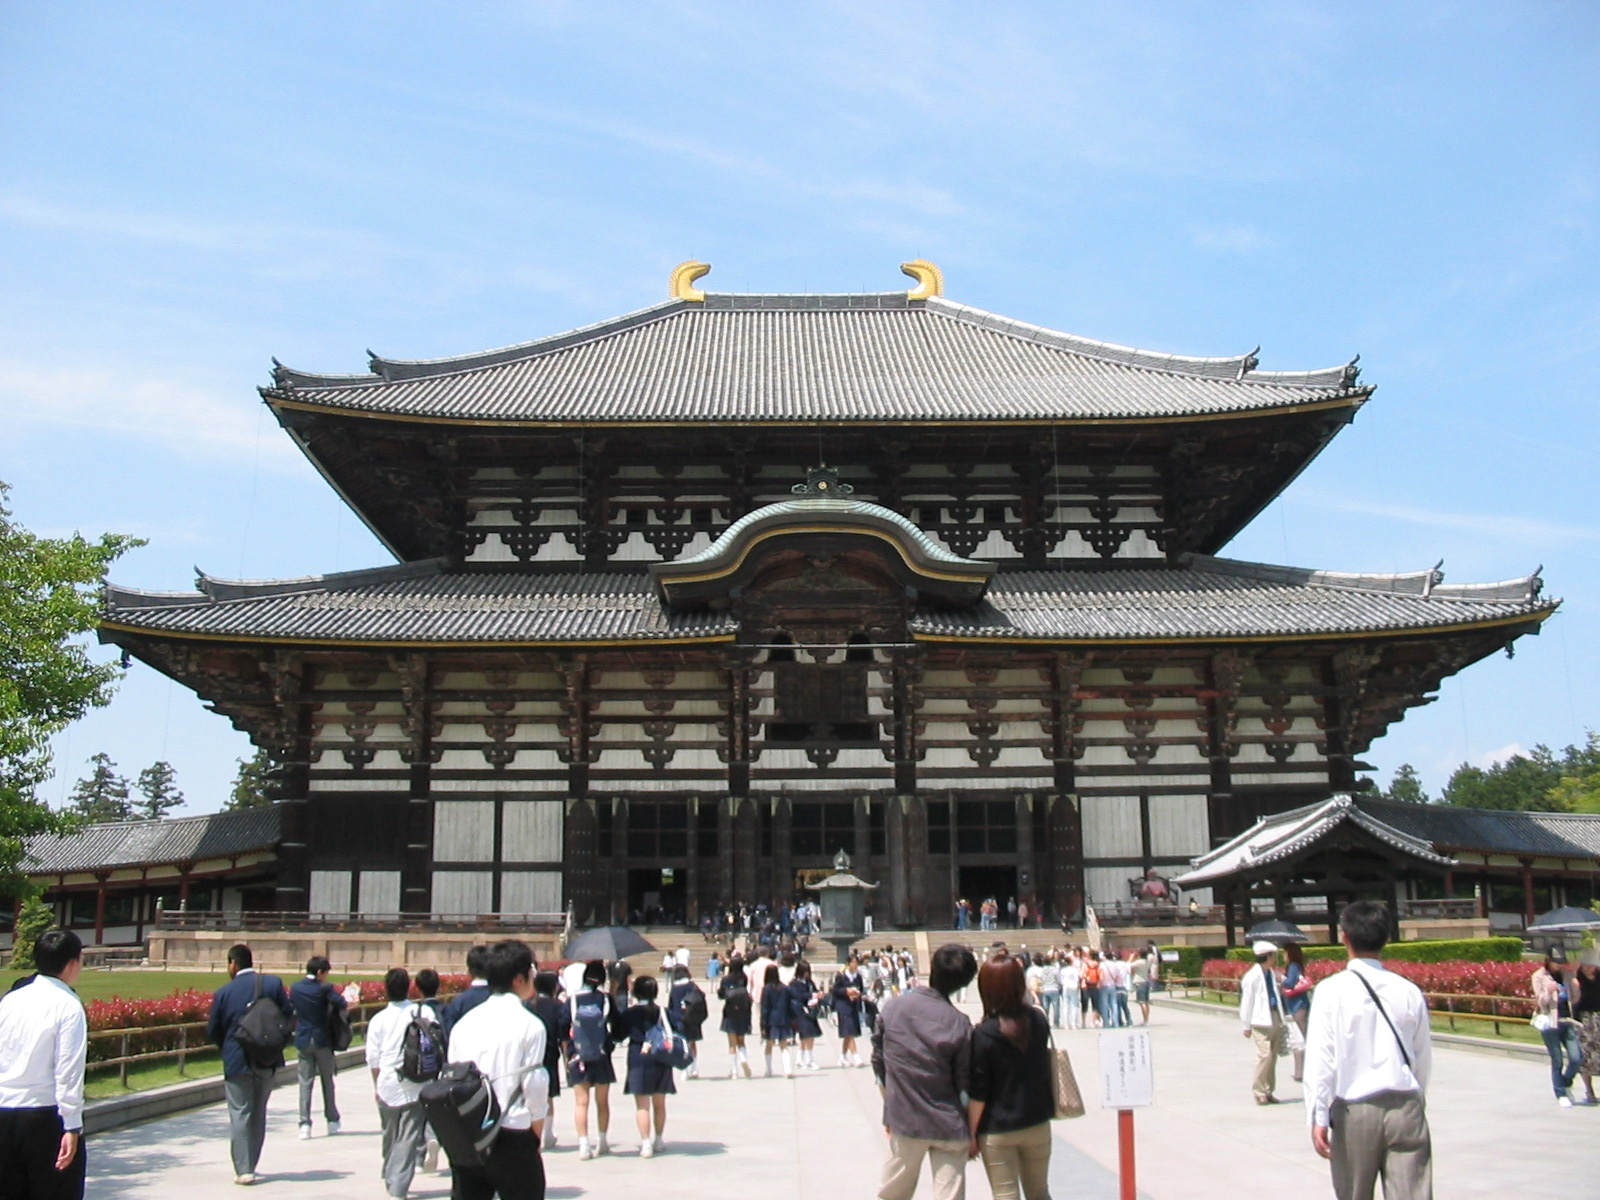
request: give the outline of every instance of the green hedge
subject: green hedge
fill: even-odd
[[[1161,961],[1161,973],[1163,977],[1184,978],[1199,978],[1203,959],[1201,947],[1168,945],[1158,947],[1158,951],[1163,953],[1174,951],[1179,955],[1177,962]]]
[[[1385,947],[1381,957],[1394,961],[1429,963],[1452,961],[1485,962],[1516,962],[1522,959],[1523,943],[1519,937],[1490,937],[1473,939],[1447,939],[1394,942]],[[1345,959],[1346,953],[1343,946],[1326,946],[1308,945],[1301,948],[1307,961]],[[1238,961],[1253,961],[1254,957],[1248,947],[1236,947],[1227,951],[1227,958]]]

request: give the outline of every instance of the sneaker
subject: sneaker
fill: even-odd
[[[440,1145],[435,1141],[429,1140],[426,1145],[422,1164],[422,1168],[425,1173],[431,1173],[438,1169],[440,1154]]]
[[[242,1186],[248,1186],[253,1185],[256,1181],[256,1175],[253,1173],[245,1173],[234,1176],[234,1184]]]
[[[1558,1105],[1564,1108],[1570,1108],[1575,1105],[1569,1093],[1564,1092],[1558,1095],[1557,1100]]]
[[[298,1140],[311,1140],[312,1136],[312,1126],[309,1124],[301,1124],[298,1128]]]
[[[663,1153],[665,1149],[664,1140],[661,1136],[656,1136],[653,1140],[654,1151],[657,1154]]]
[[[750,1065],[747,1060],[742,1060],[739,1064],[742,1070],[743,1077],[748,1079],[753,1077],[753,1073]]]
[[[551,1126],[548,1123],[542,1137],[542,1150],[548,1150],[554,1148],[557,1143],[557,1138]]]
[[[591,1160],[594,1156],[594,1151],[588,1138],[580,1138],[578,1144],[578,1158],[584,1161]]]
[[[654,1157],[655,1152],[655,1146],[653,1141],[647,1140],[640,1146],[639,1156],[646,1159]]]
[[[341,1122],[338,1120],[332,1120],[327,1123],[327,1132],[329,1136],[335,1135],[339,1133],[341,1129]]]
[[[606,1155],[610,1153],[610,1148],[605,1133],[598,1136],[595,1153],[597,1157]]]

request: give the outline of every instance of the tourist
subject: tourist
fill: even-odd
[[[857,1049],[857,1040],[862,1033],[863,1009],[866,993],[866,985],[857,956],[851,952],[842,970],[835,974],[830,987],[830,995],[841,1043],[839,1067],[857,1067],[863,1064]]]
[[[1117,998],[1120,985],[1120,976],[1116,955],[1110,951],[1102,951],[1099,956],[1098,970],[1097,1007],[1100,1014],[1102,1027],[1115,1027],[1119,1024]]]
[[[560,1068],[563,1046],[570,1041],[570,1011],[557,997],[561,980],[555,971],[537,971],[534,980],[534,996],[525,1006],[544,1023],[546,1032],[545,1067],[547,1079],[547,1115],[542,1123],[536,1122],[535,1127],[541,1134],[541,1146],[544,1151],[554,1148],[558,1140],[555,1132],[556,1116],[556,1100],[560,1093]]]
[[[1582,1059],[1578,1022],[1571,1008],[1572,982],[1567,956],[1560,946],[1547,950],[1543,965],[1531,975],[1530,985],[1537,1009],[1536,1019],[1542,1018],[1539,1029],[1551,1061],[1551,1077],[1557,1101],[1563,1107],[1572,1107],[1571,1085],[1579,1070]]]
[[[534,959],[527,945],[519,941],[500,941],[488,950],[484,965],[488,997],[460,1018],[449,1033],[448,1061],[475,1064],[489,1082],[501,1112],[500,1127],[482,1167],[452,1166],[452,1200],[544,1200],[545,1176],[538,1136],[532,1126],[545,1115],[547,1084],[544,1071],[545,1025],[523,1006],[533,995]]]
[[[732,957],[726,972],[721,975],[718,985],[718,995],[723,1004],[720,1028],[727,1037],[730,1057],[729,1078],[750,1077],[751,1069],[748,1062],[745,1040],[751,1031],[752,1001],[742,958],[736,953]]]
[[[1571,1003],[1573,1014],[1579,1023],[1580,1055],[1580,1070],[1587,1094],[1584,1104],[1593,1105],[1597,1103],[1593,1083],[1593,1075],[1600,1071],[1600,968],[1595,957],[1596,951],[1587,951],[1573,980],[1574,988]]]
[[[281,980],[275,975],[256,973],[250,948],[242,943],[231,946],[226,955],[230,981],[215,991],[207,1023],[207,1037],[221,1049],[225,1093],[230,1125],[230,1149],[236,1184],[249,1185],[256,1182],[256,1170],[264,1144],[268,1100],[276,1070],[285,1064],[281,1051],[263,1056],[271,1061],[250,1061],[243,1046],[232,1036],[237,1024],[257,998],[265,997],[274,1003],[286,1018],[292,1018],[292,1010]]]
[[[663,1133],[666,1120],[666,1096],[676,1093],[673,1070],[669,1063],[658,1063],[652,1058],[647,1036],[663,1022],[662,1010],[655,1002],[658,995],[658,982],[653,976],[644,975],[635,980],[632,989],[634,1004],[613,1013],[612,1034],[617,1041],[627,1040],[627,1073],[624,1092],[634,1097],[641,1158],[652,1158],[664,1149]]]
[[[1304,1038],[1308,1024],[1312,982],[1306,971],[1303,952],[1298,944],[1290,942],[1284,948],[1287,964],[1283,978],[1283,995],[1286,1018],[1295,1025],[1299,1033],[1299,1048],[1292,1050],[1293,1081],[1303,1081],[1305,1052]]]
[[[801,1069],[814,1071],[820,1069],[815,1060],[814,1048],[815,1040],[821,1032],[818,1016],[824,1000],[812,977],[812,969],[808,962],[801,960],[796,964],[794,977],[789,983],[791,1024],[798,1044],[798,1064]]]
[[[1058,969],[1058,976],[1060,983],[1060,1003],[1059,1010],[1064,1017],[1067,1029],[1081,1029],[1083,1025],[1081,982],[1081,967],[1077,954],[1069,950],[1064,955]],[[1055,1027],[1061,1027],[1059,1019]]]
[[[609,1088],[615,1081],[615,1071],[611,1058],[613,1043],[610,1030],[611,1018],[616,1006],[604,988],[607,981],[606,963],[597,959],[587,962],[581,974],[579,990],[567,999],[570,1039],[565,1049],[568,1081],[574,1092],[574,1107],[579,1159],[586,1161],[609,1152],[607,1137],[609,1126]],[[596,1109],[597,1141],[591,1144],[588,1136],[591,1093]]]
[[[1049,1200],[1048,1177],[1052,1140],[1049,1123],[1055,1114],[1048,1024],[1043,1012],[1027,1004],[1021,963],[1003,955],[983,963],[977,977],[984,1018],[973,1030],[967,1112],[971,1155],[981,1154],[995,1200]]]
[[[73,989],[82,969],[82,942],[75,932],[55,929],[39,935],[34,947],[35,973],[26,986],[12,989],[0,1000],[0,1194],[22,1198],[60,1197],[64,1200],[81,1200],[84,1194],[87,1153],[81,1136],[88,1026],[83,1005]]]
[[[383,982],[388,1005],[370,1018],[366,1031],[365,1060],[372,1074],[381,1131],[382,1173],[389,1197],[405,1198],[425,1149],[427,1127],[419,1097],[422,1084],[406,1079],[400,1073],[404,1061],[406,1032],[418,1009],[408,1000],[411,978],[404,968],[396,967],[388,971]]]
[[[725,968],[725,961],[721,952],[717,951],[712,953],[707,960],[705,974],[706,981],[715,983]]]
[[[1132,1025],[1130,1006],[1131,972],[1130,960],[1133,953],[1114,952],[1110,956],[1110,963],[1113,992],[1112,998],[1114,1007],[1115,1023],[1119,1027],[1128,1027]]]
[[[466,956],[466,967],[470,978],[469,985],[446,1003],[441,1019],[443,1032],[448,1036],[455,1023],[479,1005],[487,1000],[490,993],[486,976],[486,969],[489,947],[480,943],[470,948]]]
[[[793,1031],[791,1019],[791,994],[782,980],[779,965],[768,965],[760,1002],[760,1019],[766,1078],[773,1075],[772,1055],[774,1044],[780,1049],[784,1076],[793,1078]]]
[[[1103,1014],[1100,1002],[1100,984],[1101,978],[1099,957],[1094,951],[1085,949],[1080,953],[1082,997],[1080,1001],[1084,1027],[1092,1027],[1097,1024],[1103,1024]],[[1095,1019],[1090,1018],[1091,1010]]]
[[[669,1023],[674,1031],[683,1037],[689,1048],[690,1061],[685,1070],[686,1079],[698,1079],[698,1045],[703,1036],[703,1024],[709,1012],[704,992],[693,981],[688,963],[674,966],[673,982],[667,1002],[667,1012]]]
[[[1150,1018],[1151,960],[1146,953],[1136,953],[1131,956],[1128,968],[1133,997],[1139,1008],[1141,1016],[1141,1024],[1148,1025]]]
[[[438,997],[441,981],[438,972],[429,966],[417,971],[414,982],[420,997],[419,1007],[427,1011],[439,1026],[442,1036],[444,1003]],[[422,1171],[431,1172],[437,1168],[440,1152],[440,1146],[430,1126],[425,1126],[426,1138],[422,1164]]]
[[[1378,956],[1389,938],[1390,914],[1385,905],[1359,901],[1346,906],[1339,916],[1340,937],[1349,958],[1347,966],[1318,985],[1308,1024],[1304,1096],[1315,1150],[1329,1160],[1336,1200],[1371,1200],[1377,1179],[1382,1178],[1384,1200],[1432,1200],[1431,1143],[1423,1100],[1431,1065],[1431,1034],[1426,1000],[1416,985],[1383,968]]]
[[[627,1008],[629,1001],[629,981],[634,971],[627,961],[619,959],[611,963],[607,972],[607,976],[614,1009]]]
[[[882,1123],[889,1134],[889,1150],[878,1195],[881,1200],[909,1200],[914,1194],[924,1158],[929,1158],[936,1200],[965,1200],[965,1167],[971,1138],[962,1094],[968,1092],[972,1029],[969,1019],[951,1003],[950,995],[973,979],[978,966],[970,950],[952,943],[933,952],[928,987],[910,990],[885,1004],[873,1032],[872,1065],[883,1093]]]
[[[295,982],[289,992],[289,999],[296,1018],[294,1040],[298,1055],[297,1074],[299,1097],[298,1137],[307,1141],[312,1135],[311,1103],[314,1086],[320,1077],[325,1122],[329,1136],[339,1133],[340,1118],[335,1095],[336,1066],[329,1026],[329,1008],[345,1011],[347,1006],[343,995],[326,981],[332,966],[326,957],[314,956],[307,961],[304,978]]]
[[[1276,1064],[1284,1036],[1284,1012],[1281,987],[1275,968],[1277,945],[1263,940],[1253,943],[1252,950],[1257,962],[1241,978],[1239,1019],[1243,1025],[1243,1035],[1254,1042],[1257,1055],[1252,1087],[1257,1105],[1275,1104]]]

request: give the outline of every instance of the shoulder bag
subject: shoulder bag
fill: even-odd
[[[1085,1116],[1086,1109],[1067,1050],[1054,1047],[1053,1032],[1049,1032],[1050,1073],[1054,1104],[1053,1119],[1060,1120]]]

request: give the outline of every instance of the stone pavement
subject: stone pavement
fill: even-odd
[[[668,1152],[653,1160],[639,1160],[631,1099],[613,1088],[612,1156],[579,1163],[572,1133],[570,1095],[561,1096],[556,1120],[560,1144],[546,1159],[551,1200],[636,1194],[659,1200],[704,1196],[734,1185],[742,1196],[848,1199],[873,1197],[884,1147],[871,1071],[835,1069],[837,1038],[818,1041],[821,1070],[790,1080],[758,1077],[730,1082],[724,1039],[714,1033],[702,1046],[706,1079],[684,1081],[669,1103]],[[1140,1195],[1148,1200],[1297,1200],[1330,1194],[1326,1165],[1310,1149],[1298,1087],[1282,1075],[1280,1106],[1257,1108],[1248,1093],[1253,1051],[1233,1018],[1158,1006],[1153,1017],[1157,1105],[1136,1112]],[[1600,1140],[1600,1107],[1561,1109],[1553,1102],[1546,1063],[1437,1047],[1430,1101],[1438,1195],[1456,1200],[1509,1197],[1536,1187],[1545,1195],[1596,1196],[1594,1144]],[[224,1107],[218,1105],[94,1137],[90,1144],[90,1197],[212,1197],[247,1194],[230,1183]],[[365,1069],[339,1077],[345,1133],[325,1138],[320,1118],[312,1142],[296,1141],[293,1086],[274,1094],[259,1195],[287,1200],[381,1200],[377,1118]],[[1083,1119],[1056,1123],[1051,1192],[1059,1200],[1116,1200],[1116,1115],[1098,1108],[1095,1032],[1058,1033],[1071,1052],[1090,1107]],[[413,1197],[447,1197],[448,1175],[417,1176]],[[969,1198],[991,1200],[981,1163],[968,1170]]]

